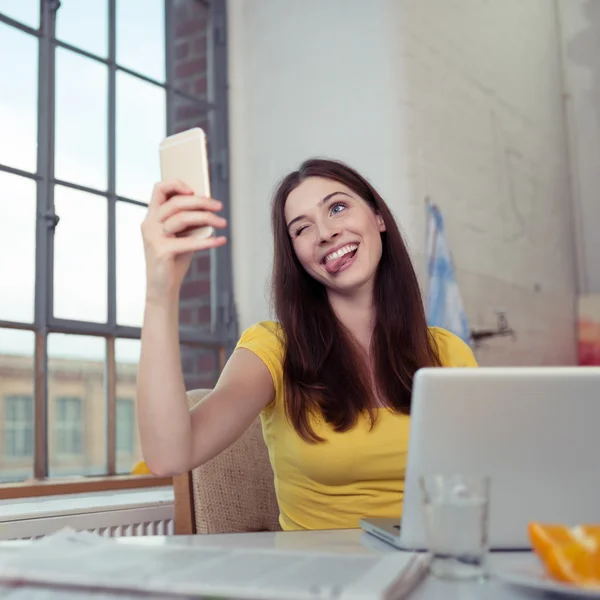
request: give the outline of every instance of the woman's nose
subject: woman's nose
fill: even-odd
[[[320,244],[325,244],[336,238],[339,234],[339,230],[337,227],[325,224],[320,224],[318,227],[318,236]]]

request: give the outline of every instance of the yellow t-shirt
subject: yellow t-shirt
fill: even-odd
[[[280,512],[280,524],[284,530],[306,530],[348,528],[357,528],[361,517],[397,517],[401,515],[410,421],[409,416],[393,413],[384,408],[378,410],[375,425],[371,430],[368,415],[361,416],[353,429],[341,433],[336,432],[323,419],[315,418],[311,421],[316,433],[327,441],[316,444],[305,442],[297,433],[286,417],[284,403],[283,368],[284,348],[279,324],[269,321],[256,324],[244,332],[236,347],[250,350],[262,360],[272,374],[275,390],[275,400],[261,412],[262,428],[274,473],[274,481]],[[468,367],[477,365],[471,349],[460,338],[441,328],[432,328],[443,367]]]

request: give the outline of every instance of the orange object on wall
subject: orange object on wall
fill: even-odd
[[[582,295],[579,300],[578,331],[578,343],[579,365],[584,366],[600,366],[600,294]]]

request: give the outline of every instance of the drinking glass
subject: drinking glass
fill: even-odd
[[[420,476],[419,482],[422,492],[424,525],[431,558],[430,572],[435,576],[448,579],[477,579],[486,577],[486,561],[488,550],[488,521],[490,486],[489,478],[484,476],[460,475],[439,475]]]

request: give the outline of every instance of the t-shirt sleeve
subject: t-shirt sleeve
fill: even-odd
[[[272,376],[275,389],[275,394],[276,398],[281,398],[283,391],[283,371],[284,347],[277,326],[273,323],[268,322],[266,323],[258,323],[245,330],[236,345],[235,350],[242,348],[250,351],[260,358],[268,369]]]
[[[460,338],[454,334],[444,329],[436,327],[432,330],[437,343],[439,355],[443,367],[477,367],[478,365],[471,347]]]

